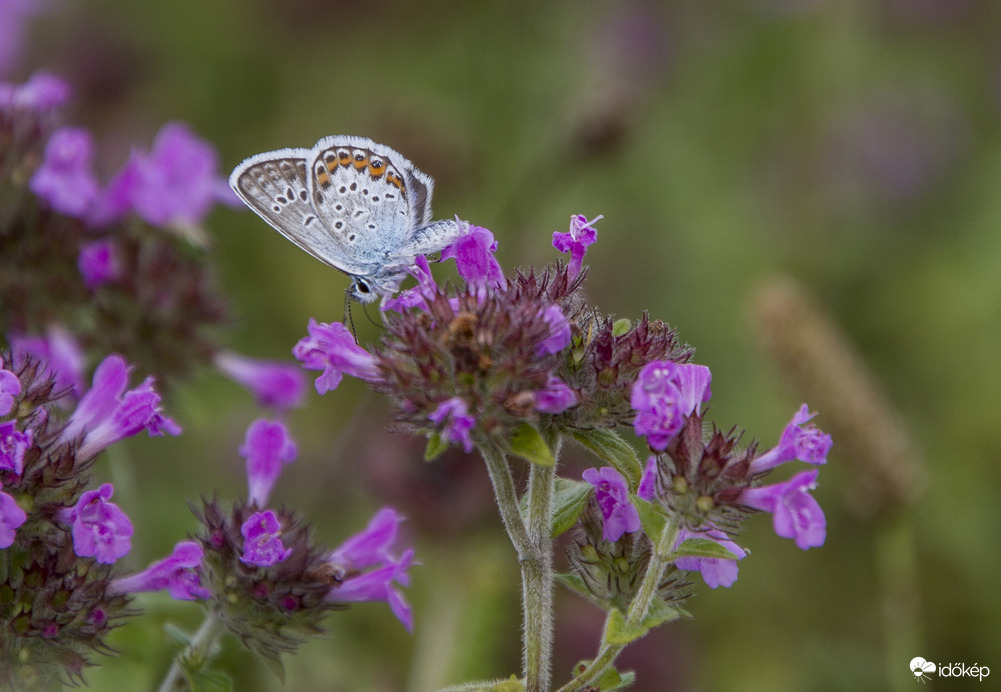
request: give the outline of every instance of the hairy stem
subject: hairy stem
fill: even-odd
[[[548,467],[531,464],[528,489],[528,533],[532,548],[531,559],[521,561],[523,589],[524,643],[523,659],[527,691],[532,692],[549,690],[551,678],[551,665],[553,636],[553,574],[552,529],[553,499],[555,483],[555,466]],[[555,458],[559,456],[560,437],[547,440]]]
[[[201,668],[209,661],[209,652],[216,639],[222,631],[222,626],[213,613],[207,611],[205,619],[184,650],[177,655],[160,686],[157,692],[174,692],[187,687],[178,687],[183,681],[183,668]]]
[[[512,476],[505,456],[496,448],[484,446],[480,450],[485,460],[505,527],[518,555],[522,578],[523,596],[523,670],[527,692],[546,692],[550,686],[553,620],[552,615],[553,586],[552,543],[551,533],[555,476],[555,468],[532,464],[529,473],[527,517],[522,517]],[[554,436],[548,443],[556,458],[561,440]]]

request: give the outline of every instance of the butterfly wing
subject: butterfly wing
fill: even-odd
[[[307,168],[311,150],[288,148],[259,154],[247,159],[234,169],[230,177],[230,185],[240,198],[254,211],[279,232],[298,246],[321,261],[349,274],[365,273],[369,267],[359,265],[344,249],[311,203]]]
[[[404,246],[416,225],[412,209],[413,198],[418,194],[425,194],[426,187],[410,187],[412,164],[395,151],[364,138],[343,136],[333,136],[319,141],[311,152],[309,173],[307,183],[312,204],[343,250],[361,265],[371,266],[373,271]]]

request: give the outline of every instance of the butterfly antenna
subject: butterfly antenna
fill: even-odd
[[[369,304],[363,304],[363,310],[366,317],[370,323],[378,328],[382,328],[382,325],[374,320],[368,312],[367,309]]]
[[[350,330],[355,339],[356,344],[358,340],[351,310],[351,301],[350,294],[346,289],[345,293],[344,306],[344,317],[343,321],[347,322],[350,328]]]

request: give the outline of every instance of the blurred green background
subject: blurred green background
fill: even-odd
[[[911,658],[992,666],[1001,674],[1001,550],[1001,431],[997,406],[1001,367],[1001,4],[989,0],[734,0],[727,2],[519,2],[267,0],[55,1],[32,24],[17,78],[40,66],[65,76],[77,90],[70,120],[96,132],[104,177],[118,168],[132,146],[147,147],[162,123],[179,118],[218,147],[225,173],[250,154],[286,146],[304,147],[329,134],[359,134],[396,148],[436,179],[436,217],[457,215],[493,230],[505,268],[553,261],[551,233],[566,230],[570,214],[605,215],[589,256],[588,298],[605,312],[635,318],[645,310],[675,326],[714,374],[710,419],[772,445],[804,395],[762,346],[752,298],[763,283],[790,276],[843,328],[904,420],[925,477],[924,491],[910,508],[859,507],[853,495],[870,480],[864,462],[839,455],[838,438],[816,494],[828,517],[827,545],[804,553],[774,534],[765,515],[750,522],[740,542],[752,551],[732,589],[700,589],[689,605],[696,619],[665,626],[626,652],[622,667],[638,670],[638,690],[811,690],[904,688]],[[423,566],[414,570],[415,636],[409,637],[382,604],[364,604],[328,617],[329,633],[286,661],[286,690],[423,690],[519,671],[517,567],[492,505],[482,463],[458,454],[426,466],[420,440],[385,433],[388,406],[354,380],[288,416],[301,456],[281,480],[273,499],[303,511],[331,547],[362,527],[383,502],[401,507]],[[246,494],[238,445],[257,411],[248,393],[207,371],[175,393],[167,409],[186,429],[181,438],[138,439],[98,467],[137,526],[132,565],[144,567],[195,527],[185,498]],[[345,277],[303,254],[252,214],[220,209],[209,220],[221,286],[233,307],[228,346],[250,355],[284,359],[310,319],[341,320]],[[121,655],[87,674],[95,689],[151,689],[173,654],[163,623],[197,626],[199,609],[157,594],[139,600],[148,613],[115,633]],[[602,615],[561,592],[555,680],[565,680],[574,661],[594,654]],[[222,655],[240,690],[279,690],[282,682],[228,639]],[[361,343],[377,338],[377,329],[355,309]]]

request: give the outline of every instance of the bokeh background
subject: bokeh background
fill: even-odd
[[[360,134],[395,147],[436,179],[436,216],[460,216],[493,230],[505,268],[553,261],[550,234],[566,229],[571,214],[605,215],[589,256],[588,298],[606,312],[633,318],[645,311],[674,325],[714,373],[711,419],[770,445],[810,390],[781,340],[811,321],[767,302],[792,290],[818,308],[837,329],[813,341],[846,343],[866,370],[831,399],[809,400],[825,430],[851,418],[853,397],[876,388],[879,411],[854,441],[837,439],[816,495],[828,517],[827,545],[804,553],[773,534],[767,516],[751,522],[741,542],[752,551],[732,589],[699,588],[689,607],[696,618],[663,627],[627,651],[621,666],[638,671],[638,690],[804,690],[905,688],[910,658],[1001,667],[997,644],[1001,634],[1001,432],[998,403],[1001,362],[1001,5],[991,0],[783,0],[572,2],[204,0],[50,0],[30,23],[11,80],[43,67],[64,76],[76,89],[70,120],[97,133],[104,177],[120,167],[131,146],[147,147],[164,121],[181,120],[218,147],[224,171],[260,150],[309,145],[326,134]],[[480,461],[452,453],[431,465],[421,462],[422,441],[385,433],[388,407],[358,382],[346,381],[334,394],[315,396],[287,418],[301,449],[273,496],[306,514],[329,546],[361,528],[378,505],[392,502],[409,516],[408,531],[423,565],[414,571],[415,636],[408,636],[383,604],[365,604],[328,617],[329,633],[286,661],[285,690],[423,690],[466,680],[507,675],[519,669],[517,566],[492,504]],[[245,494],[238,444],[257,410],[249,395],[211,371],[174,390],[167,409],[186,428],[183,437],[131,440],[128,459],[103,460],[96,473],[115,478],[117,500],[137,525],[133,566],[144,567],[195,527],[185,499]],[[346,278],[300,252],[253,215],[222,208],[207,223],[232,317],[226,343],[250,355],[284,359],[310,319],[342,320]],[[87,674],[94,689],[151,689],[166,669],[174,646],[163,625],[197,626],[199,609],[156,594],[139,600],[149,615],[132,621],[113,638],[122,653]],[[556,680],[595,651],[602,615],[563,592],[558,597]],[[241,690],[282,690],[281,680],[227,639],[222,659]],[[907,434],[888,470],[876,471],[886,455],[865,455],[902,430]],[[355,308],[360,341],[376,339],[377,329]],[[570,449],[566,472],[579,473],[587,457]]]

